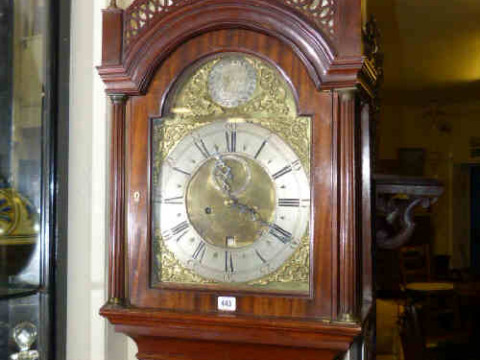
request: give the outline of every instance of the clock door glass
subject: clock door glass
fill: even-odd
[[[309,226],[310,212],[309,160],[310,118],[298,116],[292,91],[276,69],[256,57],[230,53],[209,59],[187,72],[173,91],[170,114],[165,117],[153,119],[152,225],[154,257],[152,263],[153,286],[160,286],[173,283],[297,292],[309,290],[310,258]]]

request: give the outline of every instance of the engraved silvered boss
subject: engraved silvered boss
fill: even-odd
[[[251,99],[256,89],[257,77],[256,70],[252,65],[245,57],[232,55],[222,58],[213,66],[209,75],[208,83],[208,87],[211,98],[218,104],[223,107],[230,108],[234,108],[247,102]]]

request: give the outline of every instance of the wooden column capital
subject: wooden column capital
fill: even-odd
[[[126,102],[128,98],[128,95],[124,94],[119,94],[113,93],[108,95],[113,104],[122,104]]]
[[[340,100],[343,102],[354,100],[356,96],[357,90],[358,92],[357,88],[353,87],[348,87],[344,88],[339,88],[334,91],[339,95]]]

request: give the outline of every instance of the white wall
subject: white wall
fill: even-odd
[[[69,186],[68,247],[67,360],[120,360],[135,359],[135,346],[122,335],[115,335],[110,325],[98,315],[99,310],[106,300],[106,276],[107,188],[108,143],[109,129],[107,112],[108,106],[101,81],[95,67],[101,62],[101,9],[108,5],[109,0],[72,0],[71,59],[70,102]]]

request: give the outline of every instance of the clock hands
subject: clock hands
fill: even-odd
[[[264,220],[256,208],[243,203],[232,193],[232,187],[231,185],[234,179],[234,174],[232,169],[224,160],[218,152],[213,155],[216,160],[214,165],[214,169],[213,173],[222,191],[228,198],[226,204],[228,207],[237,209],[240,213],[249,215],[251,221],[256,222],[263,226],[268,227],[268,231],[282,242],[286,243],[291,240],[291,234],[274,223],[269,222]]]
[[[214,157],[216,159],[214,167],[214,175],[221,185],[223,192],[227,194],[231,199],[232,188],[228,181],[233,181],[234,176],[232,170],[223,160],[220,154],[216,153],[215,152]]]
[[[231,201],[228,205],[231,207],[235,208],[240,210],[240,213],[249,213],[252,221],[257,221],[261,223],[265,223],[261,218],[260,214],[258,212],[255,208],[239,202],[239,201],[236,197],[232,196]]]
[[[275,237],[284,244],[289,244],[292,240],[292,234],[278,225],[274,223],[268,222],[263,220],[260,215],[256,209],[244,204],[237,202],[233,202],[233,207],[240,209],[241,214],[245,212],[250,213],[252,221],[258,222],[262,225],[268,227],[268,232]]]
[[[216,153],[215,152],[214,156],[216,160],[214,167],[214,175],[221,186],[222,190],[227,196],[229,200],[227,204],[229,206],[240,210],[241,213],[248,213],[253,221],[258,221],[264,223],[260,215],[256,209],[240,202],[236,196],[232,194],[232,186],[229,184],[234,180],[234,175],[232,169],[225,162],[220,154]]]
[[[239,202],[238,198],[232,194],[232,187],[229,182],[233,182],[234,176],[232,169],[223,160],[220,154],[216,153],[214,156],[216,160],[214,167],[214,175],[221,186],[222,190],[227,196],[229,200],[227,203],[229,207],[233,207],[239,209],[241,213],[250,213],[252,220],[256,221],[259,216],[257,211],[253,208]]]

